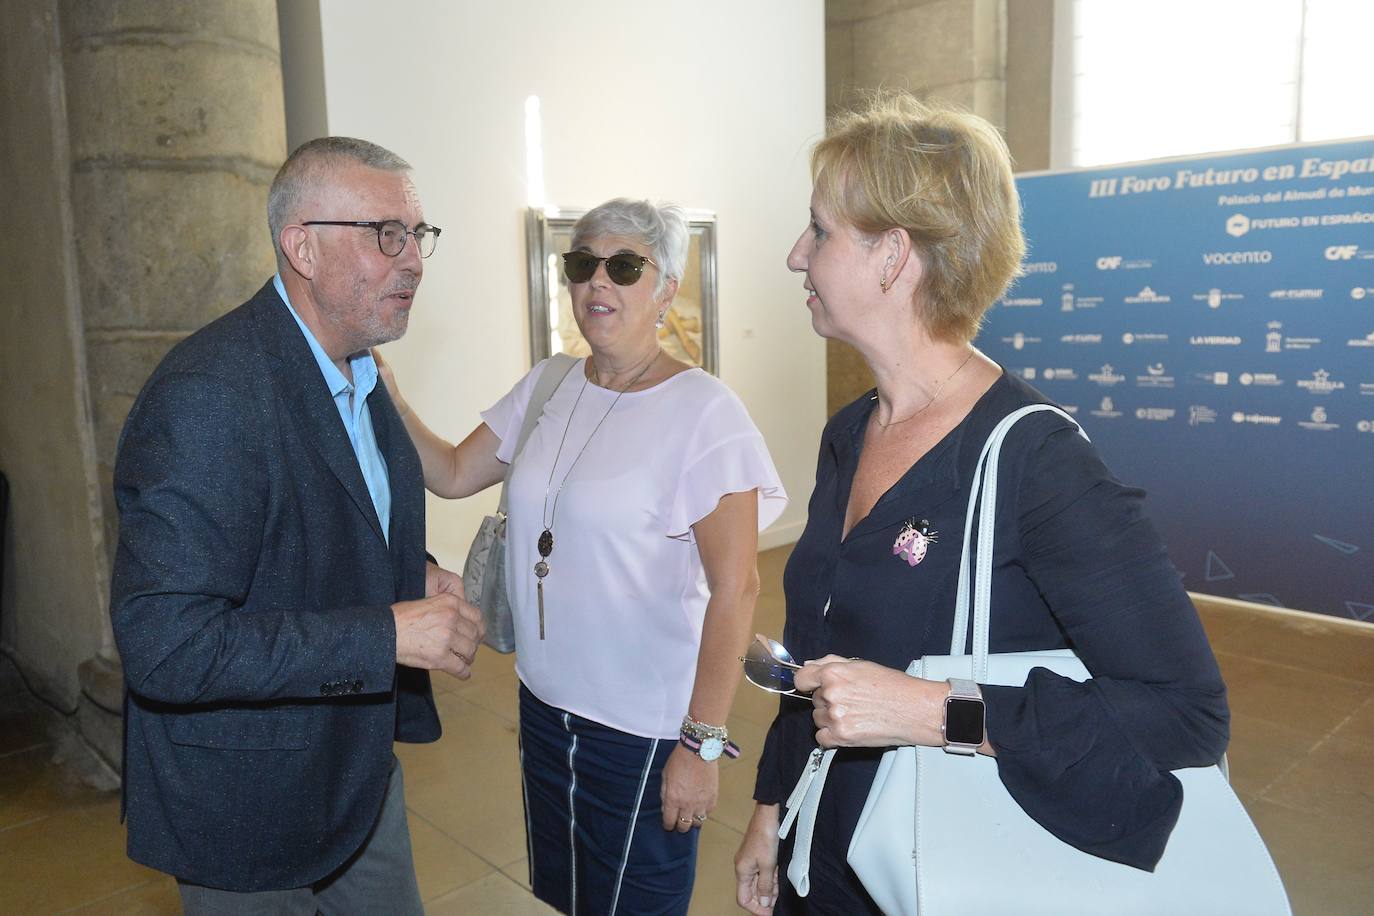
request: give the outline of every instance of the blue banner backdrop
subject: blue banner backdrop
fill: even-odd
[[[985,352],[1075,414],[1119,478],[1149,491],[1148,507],[1191,591],[1374,622],[1374,142],[1374,138],[1018,177],[1030,250],[1023,277],[989,313],[977,343]]]

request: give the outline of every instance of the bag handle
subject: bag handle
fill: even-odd
[[[1045,411],[1056,413],[1070,422],[1084,439],[1089,438],[1074,418],[1056,406],[1042,403],[1025,406],[1014,411],[1000,421],[989,436],[982,449],[972,478],[965,525],[950,655],[973,654],[973,680],[981,682],[987,678],[991,601],[991,587],[999,463],[1002,444],[1010,430],[1016,423],[1029,414]],[[973,622],[972,647],[970,653],[968,628],[970,604],[970,547],[975,513],[978,517],[978,541],[975,554],[977,560],[972,591]]]
[[[576,363],[577,359],[568,354],[558,353],[551,356],[539,376],[526,409],[518,439],[503,481],[498,508],[498,516],[504,521],[508,513],[508,484],[516,462],[539,419],[546,404]]]

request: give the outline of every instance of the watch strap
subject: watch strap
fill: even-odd
[[[694,737],[682,733],[679,738],[679,743],[700,756],[702,741]],[[722,755],[732,759],[739,758],[741,751],[739,747],[734,741],[726,739],[723,742]]]
[[[708,741],[717,742],[721,749],[720,754],[713,757],[703,757],[703,759],[717,759],[721,755],[733,758],[738,757],[740,752],[738,745],[729,740],[728,731],[725,726],[714,726],[695,719],[689,714],[685,714],[682,720],[679,737],[679,742],[698,755],[702,757],[702,745]]]
[[[976,681],[960,678],[948,678],[949,694],[944,705],[945,721],[942,725],[943,750],[948,753],[964,756],[974,756],[986,737],[986,709],[980,688]],[[977,743],[951,742],[948,732],[949,701],[977,703],[983,707],[983,725],[982,736]]]
[[[950,689],[950,697],[982,700],[981,689],[977,682],[969,679],[955,678],[951,677],[947,679]]]

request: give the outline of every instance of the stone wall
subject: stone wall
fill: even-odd
[[[265,215],[267,188],[286,151],[276,7],[274,0],[226,0],[190,3],[156,0],[97,3],[63,0],[61,8],[71,142],[73,203],[98,468],[105,500],[104,519],[112,559],[116,522],[110,485],[118,435],[133,399],[159,359],[177,340],[245,299],[275,270]]]
[[[826,0],[826,109],[832,113],[853,100],[855,92],[880,88],[909,90],[920,96],[952,102],[983,117],[1004,130],[1019,170],[1045,168],[1049,160],[1049,97],[1053,0]],[[872,386],[872,375],[858,354],[846,344],[827,340],[827,408],[831,414]]]
[[[13,521],[6,540],[5,590],[0,640],[68,706],[119,680],[108,623],[108,572],[118,534],[111,485],[118,436],[133,400],[156,363],[177,340],[246,299],[275,268],[265,217],[266,190],[286,151],[276,3],[272,0],[119,0],[19,0],[9,5],[3,50],[4,197],[21,226],[2,247],[8,283],[0,327],[1,466],[13,484]],[[118,709],[117,694],[99,703]]]
[[[66,709],[76,706],[78,664],[105,644],[106,564],[91,424],[71,204],[70,162],[63,73],[59,42],[57,4],[51,0],[14,0],[6,5],[5,26],[0,35],[0,199],[6,203],[6,237],[0,244],[0,438],[0,468],[11,484],[11,503],[4,540],[3,591],[0,595],[0,644],[14,654],[37,688]]]

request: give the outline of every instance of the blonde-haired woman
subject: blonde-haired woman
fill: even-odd
[[[787,622],[782,642],[797,659],[812,659],[794,676],[798,691],[814,691],[808,703],[783,696],[760,762],[755,811],[736,859],[739,904],[753,913],[878,913],[846,861],[846,852],[882,752],[893,745],[943,746],[944,704],[952,685],[909,677],[903,671],[912,658],[949,650],[968,485],[981,448],[993,426],[1017,407],[1049,400],[978,351],[972,343],[982,316],[1016,274],[1025,249],[1008,153],[995,128],[976,116],[884,94],[858,112],[841,116],[813,151],[811,221],[788,256],[788,268],[802,274],[814,329],[855,347],[873,372],[877,387],[838,412],[825,429],[806,528],[786,567]],[[1158,860],[1181,805],[1181,789],[1169,769],[1216,763],[1227,745],[1228,719],[1224,685],[1196,614],[1142,506],[1143,493],[1118,482],[1068,421],[1039,412],[1020,424],[1002,451],[993,592],[999,599],[991,652],[1074,647],[1096,678],[1081,685],[1038,668],[1022,687],[981,686],[986,725],[976,752],[996,756],[1003,785],[1031,816],[1060,838],[1092,854],[1148,869]],[[837,748],[816,816],[806,898],[784,878],[792,844],[777,841],[781,806],[817,745]],[[997,880],[976,866],[979,824],[949,825],[951,842],[968,842],[971,880]]]

